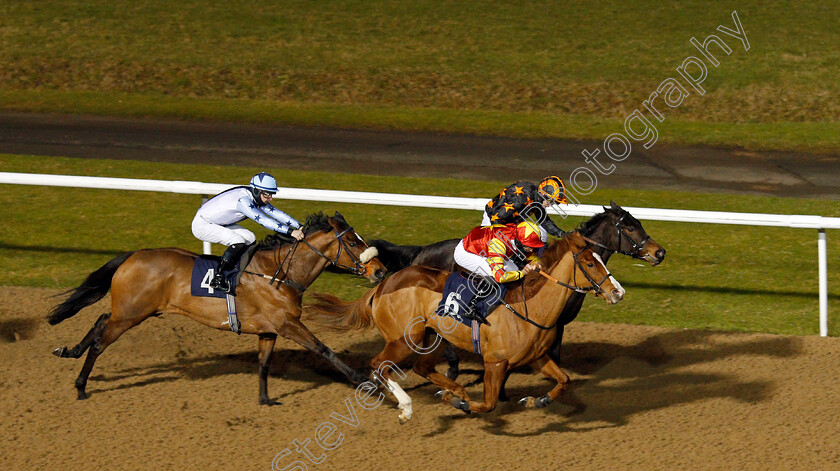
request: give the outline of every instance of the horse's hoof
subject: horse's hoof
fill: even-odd
[[[530,396],[522,398],[517,402],[521,405],[522,405],[527,408],[534,408],[535,406],[535,398]]]
[[[449,368],[447,371],[445,376],[449,379],[453,381],[455,381],[458,377],[460,373],[461,372],[457,369]]]
[[[281,405],[283,404],[279,401],[268,399],[260,399],[259,404],[261,405],[272,406],[277,405]]]
[[[508,402],[510,399],[504,391],[501,391],[499,395],[499,401],[504,402]]]
[[[539,408],[543,408],[550,404],[551,400],[549,396],[544,396],[539,398],[534,401],[534,407]]]
[[[462,399],[456,397],[451,399],[451,405],[457,409],[464,411],[464,412],[469,414],[470,413],[469,402],[465,401]]]
[[[67,351],[67,347],[66,346],[62,346],[57,348],[53,350],[52,354],[56,356],[61,357],[65,356],[65,352]]]
[[[85,392],[79,391],[78,395],[77,400],[85,400],[89,397]]]
[[[410,417],[406,417],[404,413],[400,413],[399,418],[399,423],[402,425],[409,421],[410,419]]]
[[[434,397],[443,401],[444,402],[450,402],[453,396],[453,392],[446,390],[439,390],[439,391],[435,393]]]

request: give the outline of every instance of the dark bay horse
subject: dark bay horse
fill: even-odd
[[[612,200],[609,208],[604,207],[605,211],[594,216],[580,225],[577,230],[583,235],[595,241],[592,248],[606,264],[613,253],[618,253],[647,261],[654,267],[664,260],[666,250],[649,236],[639,221]],[[423,265],[450,271],[456,270],[456,266],[453,256],[455,246],[461,239],[450,239],[423,246],[399,246],[383,240],[371,240],[369,245],[377,247],[380,259],[392,274],[404,268],[414,265]],[[549,351],[551,359],[559,363],[562,340],[565,326],[576,318],[585,299],[585,294],[574,292],[568,301],[557,323],[557,335]],[[454,350],[448,345],[444,354],[450,367],[447,376],[451,379],[456,379],[459,374],[460,359]],[[507,399],[503,387],[501,397]]]
[[[624,297],[624,289],[609,273],[600,258],[588,245],[588,241],[576,231],[549,245],[542,257],[543,271],[563,284],[557,284],[536,273],[530,273],[521,281],[514,282],[507,293],[506,302],[512,307],[498,306],[493,313],[490,325],[482,325],[479,331],[482,357],[484,362],[484,401],[471,403],[463,386],[435,371],[436,354],[421,354],[413,366],[415,372],[443,389],[442,398],[461,410],[487,412],[495,408],[502,383],[509,369],[529,364],[557,382],[556,386],[540,399],[524,398],[525,407],[543,407],[553,401],[565,390],[569,377],[547,354],[557,332],[553,327],[574,288],[593,292],[610,303],[616,303]],[[314,322],[339,331],[376,325],[387,345],[370,363],[375,373],[382,377],[399,402],[401,423],[409,420],[413,412],[411,399],[390,376],[392,368],[415,353],[422,353],[415,348],[429,342],[432,330],[452,344],[466,350],[473,350],[473,330],[448,318],[442,318],[435,313],[449,272],[423,266],[411,266],[391,276],[356,301],[347,302],[331,295],[315,294],[318,303],[304,308]]]
[[[328,265],[334,265],[358,275],[365,275],[372,283],[384,279],[385,267],[375,257],[376,248],[370,248],[337,211],[332,218],[320,213],[309,216],[304,225],[305,238],[299,243],[284,244],[277,236],[269,236],[258,246],[237,287],[236,305],[242,332],[259,336],[259,400],[261,404],[271,404],[267,390],[267,381],[270,362],[277,336],[281,335],[322,356],[353,382],[362,382],[366,378],[342,362],[299,321],[302,311],[302,293]],[[150,317],[165,314],[180,314],[213,328],[229,331],[226,299],[220,298],[191,296],[190,283],[192,268],[198,254],[177,248],[140,249],[118,256],[91,274],[65,301],[54,308],[47,318],[50,324],[55,325],[98,301],[111,291],[111,312],[101,315],[81,342],[73,348],[59,347],[53,353],[59,357],[78,358],[89,348],[85,363],[75,383],[79,399],[87,399],[86,384],[97,357],[125,332]],[[270,285],[268,279],[277,273],[279,282]]]

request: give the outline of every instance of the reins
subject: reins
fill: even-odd
[[[580,293],[586,293],[592,290],[596,295],[604,292],[601,286],[606,280],[610,278],[611,274],[607,269],[606,275],[600,282],[596,282],[588,272],[584,269],[578,258],[578,257],[589,245],[583,247],[573,255],[573,259],[576,266],[584,275],[591,285],[586,287],[581,287],[574,284],[568,284],[561,281],[546,273],[541,269],[534,270],[552,283]],[[530,319],[524,289],[524,283],[521,284],[522,296],[522,300],[526,312],[525,317],[509,304],[502,299],[502,302],[506,308],[519,318],[536,327],[543,330],[549,330],[555,327],[559,321],[559,316],[555,319],[554,323],[549,326],[544,326]],[[595,243],[595,241],[581,234],[581,236],[588,244]]]
[[[542,330],[548,330],[552,329],[556,326],[559,321],[559,315],[553,324],[549,326],[544,326],[530,319],[527,306],[527,303],[525,299],[524,287],[524,283],[520,286],[522,286],[522,290],[523,304],[525,307],[526,315],[524,316],[517,311],[509,304],[503,300],[502,302],[504,306],[514,314],[514,315],[528,323]]]
[[[340,232],[333,227],[334,234],[339,244],[335,259],[332,259],[315,247],[304,238],[300,240],[294,239],[291,246],[282,261],[278,261],[279,257],[279,249],[275,253],[275,262],[279,265],[273,276],[247,271],[242,271],[244,273],[270,279],[269,284],[272,285],[276,280],[279,284],[285,284],[293,288],[302,294],[308,288],[292,280],[287,280],[288,273],[291,266],[292,260],[300,242],[302,242],[318,255],[328,261],[331,265],[358,275],[363,274],[365,270],[364,266],[359,258],[354,255],[345,245],[346,243],[341,237],[355,229],[348,227]],[[339,264],[338,262],[343,248],[344,250],[354,263],[355,267]],[[284,271],[283,266],[288,260],[288,265]],[[283,272],[282,278],[278,279],[278,275]],[[302,229],[303,231],[309,226],[305,225]]]

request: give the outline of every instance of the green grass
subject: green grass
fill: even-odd
[[[610,261],[611,270],[629,291],[625,300],[615,307],[590,298],[579,320],[794,334],[817,334],[818,328],[816,230],[678,223],[648,221],[643,224],[651,236],[668,249],[664,264],[655,268],[620,255]],[[0,185],[0,203],[5,224],[0,237],[0,258],[4,262],[0,285],[70,288],[79,284],[85,276],[122,251],[151,247],[177,246],[199,251],[202,244],[191,235],[189,224],[200,202],[197,195],[11,185]],[[313,211],[341,211],[358,232],[368,238],[381,238],[404,244],[424,244],[463,235],[479,221],[477,212],[277,200],[275,204],[300,220]],[[251,168],[0,155],[0,171],[45,173],[230,183],[246,182],[259,169]],[[626,206],[817,215],[840,217],[840,205],[832,201],[658,191],[600,190],[583,203],[607,204],[610,198]],[[492,195],[507,182],[378,177],[269,169],[282,186],[475,197]],[[313,291],[329,291],[347,299],[359,297],[370,286],[362,278],[326,273],[314,284]],[[840,298],[838,267],[829,263],[830,308],[834,314]],[[840,251],[840,232],[828,231],[830,263]],[[582,218],[555,219],[562,228],[577,226]],[[836,314],[830,318],[830,334],[840,335]],[[248,221],[244,222],[260,236],[267,232]]]
[[[832,152],[840,151],[840,101],[833,99],[840,91],[839,4],[805,4],[789,1],[684,1],[670,6],[649,0],[509,3],[499,1],[465,2],[251,1],[186,0],[182,2],[106,0],[74,2],[9,0],[0,5],[0,109],[154,116],[494,134],[599,139],[622,129],[622,122],[666,77],[678,77],[675,69],[687,56],[698,54],[688,41],[717,33],[732,47],[731,55],[717,54],[721,65],[708,71],[705,97],[692,91],[679,108],[665,110],[659,133],[663,143],[727,145],[761,149],[797,149]],[[731,9],[736,8],[751,45],[749,52],[735,39],[715,31],[718,25],[732,27]]]

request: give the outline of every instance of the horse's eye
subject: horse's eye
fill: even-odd
[[[354,242],[350,242],[347,244],[351,247],[355,247],[356,245],[356,243]]]
[[[635,228],[633,227],[628,227],[628,231],[630,232],[634,232],[635,230]]]
[[[586,265],[590,268],[593,268],[594,266],[594,264],[590,262]]]

